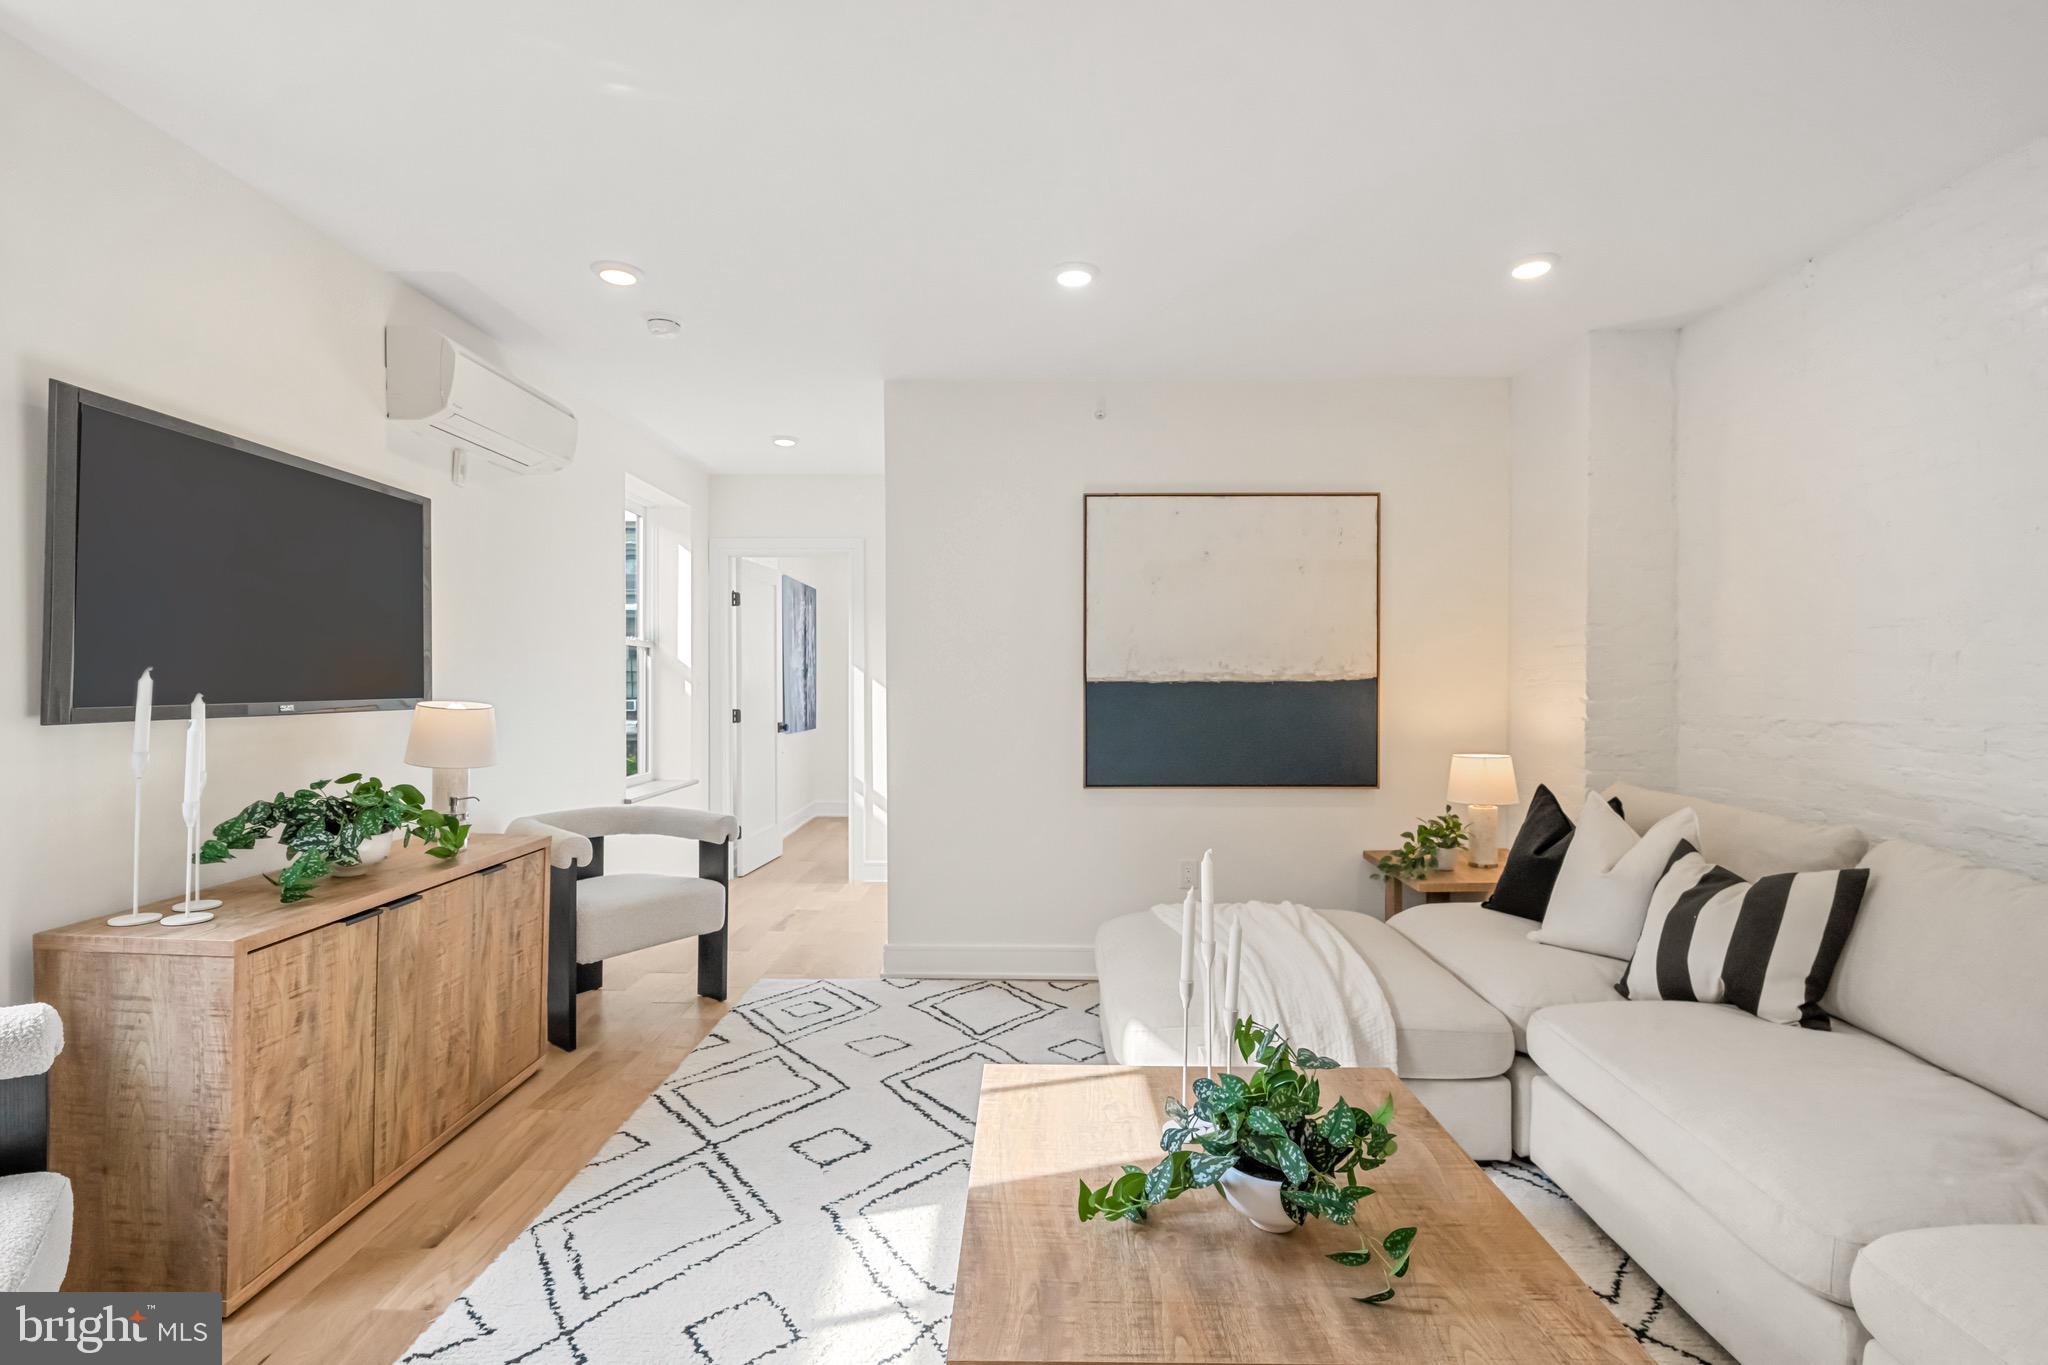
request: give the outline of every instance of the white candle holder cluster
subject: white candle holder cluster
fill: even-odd
[[[140,876],[143,783],[148,764],[153,703],[153,673],[146,668],[137,683],[131,761],[134,795],[131,889],[131,911],[105,921],[110,927],[133,927],[151,923],[179,927],[207,922],[223,901],[200,896],[199,834],[206,777],[206,715],[203,695],[194,695],[186,736],[185,769],[181,808],[186,834],[181,900],[172,907],[174,913],[168,915],[140,910]]]
[[[1187,891],[1182,910],[1179,990],[1183,1007],[1182,1052],[1182,1105],[1190,1104],[1189,1084],[1192,1004],[1195,994],[1196,963],[1200,963],[1203,1037],[1203,1060],[1208,1077],[1216,1075],[1218,1019],[1222,1019],[1225,1047],[1234,1047],[1237,1022],[1237,998],[1242,946],[1242,914],[1231,915],[1225,946],[1221,1011],[1216,996],[1216,953],[1213,849],[1205,851],[1200,862],[1198,886]],[[1223,1064],[1226,1075],[1233,1069],[1228,1056]]]

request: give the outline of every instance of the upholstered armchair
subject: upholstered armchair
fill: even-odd
[[[548,1032],[551,1043],[567,1051],[576,1048],[576,994],[602,986],[604,959],[693,936],[698,940],[698,992],[702,996],[723,1001],[727,993],[730,850],[741,829],[734,817],[694,810],[620,805],[563,810],[513,820],[507,832],[546,835],[550,838],[551,902],[548,948]],[[693,877],[645,873],[605,873],[604,839],[619,835],[653,835],[698,841],[700,875]]]
[[[73,1223],[73,1197],[69,1178],[47,1170],[48,1122],[48,1072],[63,1047],[62,1022],[54,1009],[45,1004],[0,1007],[0,1293],[51,1292],[60,1289],[68,1267]]]

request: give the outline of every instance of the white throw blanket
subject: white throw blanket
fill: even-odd
[[[1316,910],[1291,903],[1250,902],[1214,905],[1216,1029],[1220,1061],[1237,1059],[1222,1017],[1226,948],[1231,922],[1242,919],[1242,945],[1236,1012],[1277,1027],[1284,1038],[1346,1066],[1398,1068],[1395,1024],[1380,983],[1359,952]],[[1202,1062],[1204,1000],[1198,938],[1190,1046],[1190,1061]],[[1152,910],[1173,932],[1177,944],[1183,907],[1161,904]]]

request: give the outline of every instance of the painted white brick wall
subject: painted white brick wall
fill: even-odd
[[[1580,342],[1514,378],[1511,389],[1509,640],[1508,739],[1524,801],[1541,782],[1571,810],[1581,804],[1586,786],[1587,633],[1589,350]],[[1511,825],[1519,822],[1520,810],[1509,813]]]
[[[1587,642],[1586,781],[1598,789],[1620,780],[1667,788],[1675,781],[1677,519],[1673,483],[1675,362],[1679,337],[1672,330],[1600,331],[1588,337],[1589,360]]]
[[[1679,639],[1677,761],[1680,788],[1791,814],[1816,813],[1963,851],[2038,875],[2048,874],[2048,394],[2048,138],[1988,165],[1755,294],[1684,329],[1678,359]]]
[[[1574,811],[1588,790],[1622,779],[1669,787],[1675,779],[1676,537],[1673,474],[1674,331],[1593,332],[1512,381],[1511,535],[1509,744],[1525,797],[1544,783]]]

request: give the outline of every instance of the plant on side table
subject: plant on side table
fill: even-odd
[[[253,849],[260,840],[275,835],[291,856],[277,878],[282,904],[304,900],[318,881],[338,869],[362,863],[365,842],[398,832],[406,846],[419,837],[432,857],[451,858],[464,847],[471,826],[427,806],[421,791],[406,783],[386,787],[382,780],[351,773],[338,778],[318,780],[290,794],[279,792],[274,799],[254,802],[218,826],[200,848],[200,861],[211,864],[230,860],[235,852]]]
[[[1467,845],[1469,830],[1462,818],[1448,804],[1442,816],[1419,822],[1414,830],[1402,832],[1403,844],[1401,848],[1379,859],[1375,865],[1380,877],[1389,878],[1418,875],[1439,867],[1439,853],[1452,852]]]
[[[1241,1056],[1259,1068],[1248,1079],[1230,1073],[1195,1080],[1193,1109],[1170,1097],[1164,1106],[1170,1121],[1160,1139],[1167,1157],[1148,1172],[1134,1165],[1096,1190],[1081,1181],[1077,1209],[1081,1220],[1145,1222],[1149,1209],[1196,1188],[1216,1187],[1241,1213],[1257,1193],[1246,1185],[1276,1187],[1284,1216],[1298,1226],[1309,1216],[1360,1229],[1359,1250],[1331,1253],[1329,1259],[1350,1267],[1376,1266],[1386,1287],[1356,1301],[1374,1305],[1394,1298],[1396,1281],[1407,1274],[1416,1227],[1402,1227],[1375,1239],[1358,1221],[1358,1204],[1375,1192],[1358,1177],[1380,1166],[1397,1151],[1391,1096],[1370,1113],[1339,1099],[1323,1112],[1318,1078],[1309,1073],[1337,1065],[1305,1048],[1294,1048],[1273,1029],[1246,1018],[1238,1023],[1234,1039]]]

